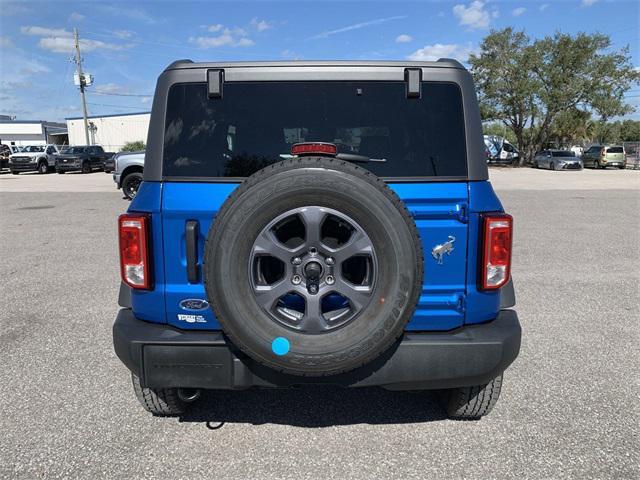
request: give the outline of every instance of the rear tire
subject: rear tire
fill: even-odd
[[[441,402],[449,418],[460,420],[477,420],[491,412],[498,400],[501,390],[503,378],[502,373],[488,383],[483,385],[450,389],[441,392]]]
[[[63,174],[66,172],[61,170],[57,170],[55,171],[59,174]]]
[[[132,381],[135,395],[138,400],[144,409],[156,416],[177,416],[183,414],[186,409],[186,404],[178,397],[178,388],[169,388],[159,389],[145,388],[141,386],[140,379],[132,373]]]
[[[554,162],[550,162],[550,169],[552,170],[556,170],[556,167]]]
[[[16,171],[15,171],[10,172],[14,175],[19,175],[20,172]]]

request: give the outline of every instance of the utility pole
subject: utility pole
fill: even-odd
[[[75,62],[77,66],[77,73],[78,77],[83,110],[84,127],[85,133],[86,145],[90,145],[89,137],[89,133],[86,102],[85,95],[85,81],[82,69],[82,61],[80,53],[79,41],[78,32],[77,28],[74,28],[74,44],[76,55]]]

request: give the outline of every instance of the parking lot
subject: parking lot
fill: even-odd
[[[514,279],[523,334],[522,353],[506,374],[501,399],[492,413],[480,422],[447,421],[430,393],[392,393],[377,389],[341,390],[336,388],[206,393],[204,401],[183,418],[155,418],[143,411],[132,393],[128,372],[112,352],[111,327],[117,311],[118,276],[116,218],[128,205],[107,174],[0,175],[0,273],[4,306],[0,314],[0,399],[0,476],[4,478],[346,478],[636,478],[640,477],[639,402],[640,171],[592,170],[559,172],[529,169],[491,168],[491,178],[507,211],[515,218]],[[206,422],[222,426],[214,431],[206,427]]]

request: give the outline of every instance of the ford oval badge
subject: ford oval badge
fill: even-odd
[[[202,299],[184,299],[179,304],[182,309],[196,311],[208,309],[209,305],[207,301]]]

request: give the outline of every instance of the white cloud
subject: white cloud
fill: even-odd
[[[546,10],[549,6],[550,5],[546,3],[541,5],[540,4],[539,11],[541,11],[541,12]]]
[[[99,93],[113,94],[114,93],[128,93],[129,89],[126,87],[118,84],[112,83],[103,84],[95,85],[95,91]]]
[[[24,26],[20,29],[23,34],[27,35],[44,37],[39,40],[38,44],[40,48],[56,53],[69,53],[74,49],[73,33],[64,29],[49,28],[36,26]],[[123,50],[131,47],[131,45],[122,45],[104,42],[103,41],[80,38],[80,48],[85,51],[91,51],[100,49],[114,51]]]
[[[20,30],[22,34],[34,36],[61,37],[72,37],[72,32],[62,29],[49,28],[36,26],[21,26]]]
[[[259,20],[255,17],[251,20],[250,24],[259,32],[261,32],[270,28],[272,28],[272,24],[264,20]]]
[[[466,45],[452,44],[438,44],[427,45],[422,48],[417,50],[408,56],[407,59],[415,61],[435,61],[441,58],[452,58],[462,62],[467,62],[470,54],[479,52],[477,48],[473,48],[470,43]]]
[[[589,7],[596,3],[599,0],[582,0],[581,5],[584,7]]]
[[[474,0],[467,6],[460,4],[453,6],[453,13],[458,19],[460,26],[467,26],[471,29],[485,28],[489,26],[491,18],[491,14],[484,8],[485,3],[479,0]]]
[[[74,47],[73,39],[69,37],[49,37],[45,38],[41,38],[38,44],[40,48],[56,53],[68,53],[72,51]],[[82,51],[87,52],[97,50],[104,50],[117,51],[126,49],[131,47],[131,45],[119,45],[96,40],[80,39],[80,47]]]
[[[326,38],[333,35],[367,27],[382,24],[391,21],[398,20],[406,18],[406,14],[401,16],[396,16],[381,18],[365,22],[361,22],[337,29],[321,32],[321,33],[309,38],[314,39]]]
[[[85,19],[85,15],[76,12],[72,12],[69,17],[68,20],[70,22],[79,22]]]
[[[292,50],[286,49],[281,52],[281,56],[284,58],[292,60],[301,60],[303,57],[294,51]]]
[[[526,8],[524,7],[519,7],[512,10],[512,14],[515,18],[516,17],[520,16],[526,12]]]
[[[112,34],[118,38],[123,39],[132,38],[130,37],[134,36],[134,32],[126,30],[117,30],[112,32]]]
[[[129,8],[121,6],[123,4],[119,4],[115,5],[100,5],[99,7],[101,10],[114,16],[122,17],[126,17],[130,19],[149,24],[156,24],[165,20],[159,20],[152,16],[142,9],[136,8]]]
[[[217,32],[223,29],[224,27],[224,25],[220,24],[216,24],[206,27],[209,32]]]
[[[246,37],[235,37],[230,33],[225,32],[218,36],[210,37],[190,37],[189,42],[195,44],[204,49],[222,47],[222,46],[241,47],[246,47],[254,45],[254,42],[250,39]]]
[[[395,40],[396,43],[407,43],[412,41],[413,39],[410,35],[406,34],[402,34],[398,36],[397,36]]]
[[[8,48],[13,46],[13,43],[9,37],[5,36],[0,36],[0,48]]]

